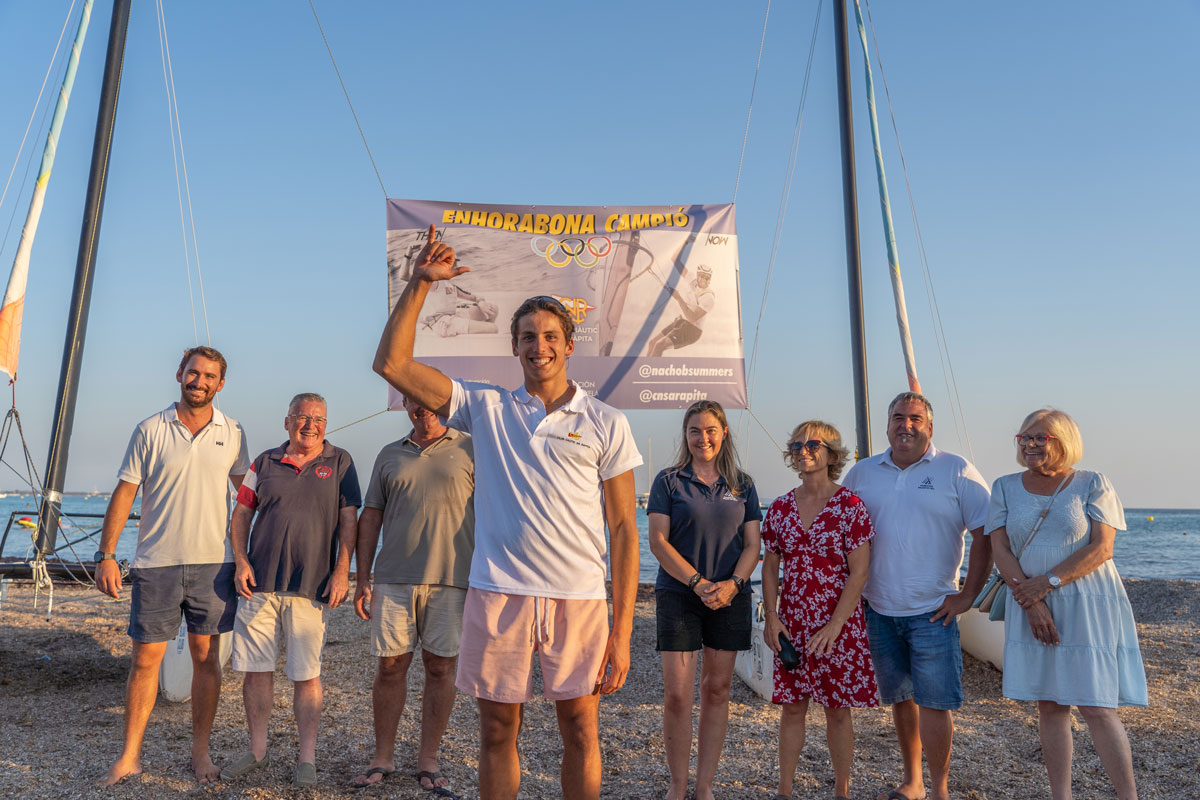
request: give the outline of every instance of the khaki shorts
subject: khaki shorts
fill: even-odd
[[[397,656],[414,651],[418,643],[426,651],[437,656],[451,658],[458,656],[462,627],[462,618],[467,590],[453,586],[422,584],[380,583],[373,587],[370,611],[371,640],[377,657]]]
[[[239,598],[233,633],[232,669],[244,672],[273,672],[279,655],[279,644],[281,631],[286,641],[287,657],[285,673],[292,682],[309,680],[319,677],[329,606],[294,593],[253,593],[251,599]]]
[[[480,698],[502,703],[523,703],[532,699],[533,655],[538,652],[544,684],[544,694],[550,700],[565,700],[587,696],[595,692],[609,634],[607,601],[600,599],[561,599],[505,594],[470,588],[467,592],[463,620],[463,633],[457,669],[456,687],[462,692]]]

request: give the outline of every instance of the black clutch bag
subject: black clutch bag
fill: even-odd
[[[790,640],[783,633],[779,633],[779,638],[780,646],[779,657],[782,665],[785,669],[790,671],[796,669],[800,664],[800,658],[796,649]]]

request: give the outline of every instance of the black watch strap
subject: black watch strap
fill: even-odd
[[[688,581],[688,589],[694,589],[697,584],[702,580],[702,576],[698,571]]]
[[[738,576],[734,575],[730,578],[734,582],[737,589],[740,593],[745,587],[745,580]]]

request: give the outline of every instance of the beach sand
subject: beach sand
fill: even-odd
[[[318,750],[318,786],[298,791],[290,785],[296,746],[289,682],[279,673],[270,736],[273,764],[268,772],[208,789],[198,787],[189,773],[190,705],[160,700],[152,716],[143,757],[143,774],[109,790],[95,785],[119,751],[124,683],[128,671],[130,644],[125,632],[129,600],[111,601],[86,588],[58,587],[51,621],[33,607],[33,589],[29,583],[13,583],[0,615],[0,798],[125,798],[193,796],[252,799],[363,797],[430,798],[411,777],[422,689],[420,659],[412,664],[408,705],[401,721],[397,753],[399,771],[382,786],[354,793],[345,784],[367,764],[373,745],[370,691],[375,665],[367,645],[367,628],[347,603],[332,613],[324,660],[325,708]],[[1174,797],[1196,785],[1200,754],[1200,582],[1127,580],[1150,684],[1150,708],[1122,708],[1142,799]],[[958,715],[951,781],[952,796],[974,800],[1049,797],[1037,736],[1035,705],[1001,698],[1001,673],[968,657],[963,671],[967,703]],[[637,603],[631,674],[625,688],[600,703],[605,798],[660,798],[668,782],[661,738],[661,673],[654,647],[653,593],[643,586]],[[775,789],[777,709],[756,697],[735,677],[730,704],[729,730],[716,788],[718,798],[771,798]],[[523,769],[521,798],[557,798],[560,749],[551,702],[539,698],[528,705],[520,741]],[[896,781],[900,765],[887,710],[855,710],[856,743],[852,798],[873,798],[876,787]],[[464,797],[476,797],[477,715],[473,699],[459,695],[443,746],[441,767]],[[240,674],[227,670],[212,742],[214,759],[225,764],[246,749]],[[798,771],[795,798],[832,798],[832,774],[825,745],[823,714],[815,707],[809,713],[809,739]],[[1076,715],[1074,790],[1079,798],[1113,797],[1082,720]]]

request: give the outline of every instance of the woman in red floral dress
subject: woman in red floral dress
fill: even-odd
[[[762,522],[762,538],[766,548],[762,573],[763,601],[767,610],[764,637],[775,654],[773,702],[782,706],[779,737],[780,775],[777,798],[790,798],[795,770],[805,741],[805,718],[810,697],[824,707],[837,798],[848,797],[853,747],[852,707],[877,707],[878,691],[869,651],[861,594],[868,573],[870,542],[875,533],[864,504],[856,495],[835,483],[849,456],[835,427],[821,421],[807,421],[798,426],[790,435],[785,460],[801,477],[801,486],[775,500]],[[794,644],[802,663],[794,670],[784,670],[779,659],[781,633]],[[781,598],[779,574],[781,560],[784,567]]]

